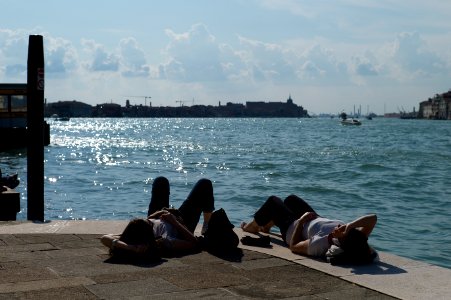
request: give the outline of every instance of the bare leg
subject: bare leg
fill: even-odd
[[[269,223],[261,227],[261,231],[264,233],[269,233],[272,227],[275,225],[273,221],[270,221]]]
[[[212,212],[203,212],[203,223],[201,231],[201,233],[203,236],[206,232],[208,228],[208,224],[210,219],[212,215]]]
[[[203,217],[204,221],[203,222],[207,224],[208,224],[209,221],[211,217],[212,213],[213,212],[203,212]]]
[[[251,233],[257,233],[261,231],[262,227],[257,224],[255,220],[252,220],[252,221],[248,223],[244,222],[242,222],[240,227],[241,227],[243,231]]]

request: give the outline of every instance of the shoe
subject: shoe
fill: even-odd
[[[270,247],[270,241],[271,241],[269,236],[262,236],[258,238],[255,238],[250,236],[246,236],[242,238],[241,239],[241,243],[244,245],[260,247]]]

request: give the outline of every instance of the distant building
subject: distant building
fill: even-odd
[[[285,103],[281,102],[246,102],[246,115],[252,117],[308,117],[307,111],[301,106],[294,104],[292,99],[291,94]]]
[[[208,105],[178,106],[177,107],[163,106],[158,107],[141,105],[131,105],[127,99],[124,108],[118,104],[110,103],[100,104],[93,107],[85,103],[74,101],[61,101],[54,103],[46,104],[45,113],[46,117],[56,116],[61,117],[157,117],[176,118],[191,117],[195,118],[228,117],[281,117],[298,118],[309,117],[307,111],[301,106],[296,105],[290,96],[286,102],[246,102],[246,105],[229,102],[225,105],[214,106]]]
[[[222,107],[220,106],[218,107],[218,111],[222,113],[220,115],[223,117],[241,117],[245,116],[245,109],[246,107],[242,104],[237,104],[229,102],[227,102],[225,108],[223,105]]]
[[[123,117],[122,110],[121,106],[119,104],[109,103],[104,103],[106,104],[102,104],[96,105],[93,109],[92,117]]]
[[[434,97],[420,103],[419,112],[419,118],[431,119],[446,120],[451,120],[451,91],[441,94],[436,94]]]
[[[93,110],[92,106],[78,101],[72,100],[74,101],[59,101],[55,103],[50,103],[46,104],[44,109],[45,113],[44,112],[45,117],[50,117],[54,116],[63,117],[82,117],[91,116]]]

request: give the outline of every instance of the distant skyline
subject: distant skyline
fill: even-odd
[[[270,0],[121,1],[113,0],[79,1],[73,2],[49,0],[34,1],[14,0],[0,0],[2,19],[0,26],[0,82],[9,83],[26,82],[28,38],[31,34],[44,35],[45,71],[46,80],[45,95],[48,102],[75,100],[93,105],[108,102],[124,105],[128,98],[132,104],[144,104],[156,106],[179,106],[182,100],[188,106],[194,104],[213,105],[251,101],[286,101],[290,94],[295,103],[304,107],[310,114],[350,112],[361,107],[363,113],[369,111],[379,114],[403,110],[410,111],[422,101],[451,89],[451,2],[436,0],[423,1],[361,0],[314,1]]]

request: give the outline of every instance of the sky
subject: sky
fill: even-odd
[[[0,0],[1,11],[0,28],[0,83],[25,83],[27,76],[28,39],[30,35],[42,35],[44,40],[45,74],[45,97],[48,102],[75,100],[90,104],[113,103],[124,105],[127,99],[133,104],[159,106],[224,105],[228,102],[244,104],[248,101],[285,102],[289,96],[311,114],[350,112],[361,109],[362,113],[372,112],[379,113],[417,110],[420,102],[451,89],[451,1],[435,0],[377,0],[330,0],[170,0],[161,1],[141,0],[88,0],[69,1],[53,0]]]

